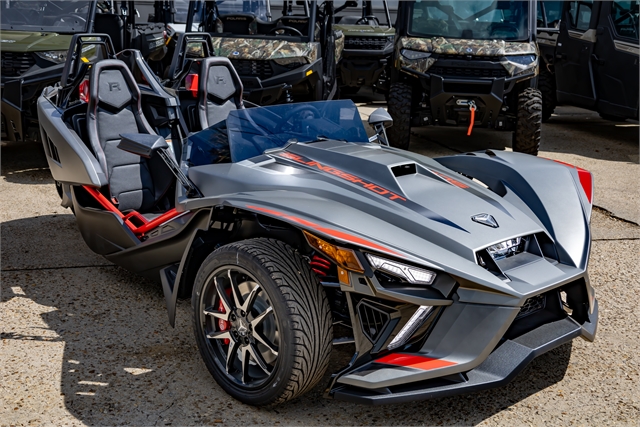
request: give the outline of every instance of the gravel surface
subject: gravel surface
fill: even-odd
[[[607,135],[606,141],[621,142],[619,153],[636,152],[635,162],[617,153],[613,159],[599,159],[589,151],[606,149],[607,145],[596,138],[586,138],[577,153],[546,150],[543,155],[564,160],[573,155],[580,162],[594,162],[597,206],[592,218],[593,243],[589,271],[600,302],[600,324],[595,343],[576,340],[538,358],[508,386],[470,395],[382,407],[360,406],[322,398],[328,379],[302,398],[272,410],[257,409],[232,400],[214,382],[200,358],[192,335],[189,302],[179,302],[175,330],[168,325],[162,290],[156,284],[137,277],[91,253],[82,240],[71,213],[61,208],[41,150],[36,144],[3,146],[0,186],[1,255],[0,350],[0,425],[192,425],[196,424],[259,425],[638,425],[640,414],[640,314],[638,310],[640,230],[630,204],[637,200],[637,124],[633,141],[623,130],[619,135]],[[411,148],[434,156],[467,150],[468,140],[451,136],[455,133],[440,132],[427,141],[420,130]],[[558,146],[583,134],[563,122],[544,126],[544,146]],[[337,370],[348,362],[353,347],[337,347],[332,355],[330,370]],[[560,108],[559,113],[577,115],[573,120],[595,120],[592,113]],[[606,193],[604,184],[632,189],[631,194]]]

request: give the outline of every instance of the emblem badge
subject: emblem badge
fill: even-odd
[[[232,54],[232,55],[237,56],[239,55],[239,51],[234,51]]]
[[[471,216],[472,221],[488,226],[494,228],[498,228],[499,226],[497,222],[493,216],[489,214],[483,213],[475,215]]]
[[[472,53],[473,51],[473,49],[469,47],[467,47],[466,50],[468,53]]]

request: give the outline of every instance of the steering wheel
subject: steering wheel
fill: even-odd
[[[380,23],[378,19],[375,15],[368,15],[361,18],[357,21],[356,21],[355,25],[368,25],[369,21],[371,20],[375,21],[378,26],[380,25]]]
[[[307,104],[303,104],[297,106],[293,108],[283,116],[279,125],[275,128],[275,133],[282,133],[286,125],[288,126],[288,131],[292,131],[294,127],[294,124],[288,122],[298,114],[297,122],[298,120],[301,125],[302,120],[306,120],[312,118],[316,119],[321,117],[321,115],[317,108],[311,105]]]
[[[288,31],[290,34],[287,35],[297,35],[303,37],[303,34],[297,29],[292,27],[286,26],[281,26],[279,27],[275,27],[270,30],[267,34],[268,35],[272,35],[270,34],[275,33],[280,30]]]
[[[63,20],[66,24],[68,18],[72,23],[72,21],[77,20],[80,24],[84,24],[86,23],[86,19],[79,15],[75,14],[70,14],[68,15],[62,16],[57,19],[54,25],[55,26],[62,26],[62,24]]]

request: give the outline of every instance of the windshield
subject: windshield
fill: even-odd
[[[341,25],[368,25],[376,27],[381,26],[391,27],[387,2],[383,0],[378,0],[368,1],[358,0],[356,6],[352,6],[345,1],[344,3],[336,2],[335,4],[336,8],[335,19],[336,24]]]
[[[422,37],[435,37],[490,40],[498,39],[505,40],[528,40],[528,2],[522,1],[454,1],[417,1],[413,4],[409,18],[409,31],[410,35]]]
[[[351,100],[337,100],[279,105],[231,111],[225,123],[221,122],[188,138],[191,148],[189,162],[190,166],[227,162],[239,162],[263,154],[266,150],[283,147],[291,142],[305,143],[330,139],[364,143],[368,142],[368,137],[356,106]]]
[[[92,1],[16,1],[4,0],[1,4],[1,30],[36,31],[47,31],[59,33],[77,33],[86,31]]]

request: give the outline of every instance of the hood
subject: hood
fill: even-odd
[[[29,52],[59,50],[68,50],[72,36],[54,33],[40,32],[6,31],[2,30],[0,33],[1,42],[0,47],[1,51],[20,52]]]
[[[239,38],[213,37],[213,44],[214,51],[217,56],[222,56],[231,59],[266,60],[273,60],[289,58],[304,58],[309,63],[315,62],[319,56],[319,43],[305,42],[292,42],[283,40],[265,39],[251,39]]]
[[[339,240],[341,235],[355,236],[356,240],[345,239],[375,251],[460,273],[473,266],[475,277],[481,276],[492,283],[499,283],[493,275],[475,264],[475,251],[511,238],[545,231],[540,222],[479,184],[445,168],[430,158],[374,144],[354,144],[331,141],[310,144],[293,144],[285,150],[234,164],[198,166],[189,169],[189,176],[209,200],[193,201],[194,205],[201,203],[225,203],[283,218],[301,228]],[[490,214],[498,223],[497,229],[475,222],[470,218],[478,214]]]
[[[515,55],[524,54],[533,54],[538,55],[538,50],[535,42],[510,42],[502,40],[449,39],[443,37],[427,38],[403,37],[399,40],[402,48],[430,53],[454,55],[495,56]]]

